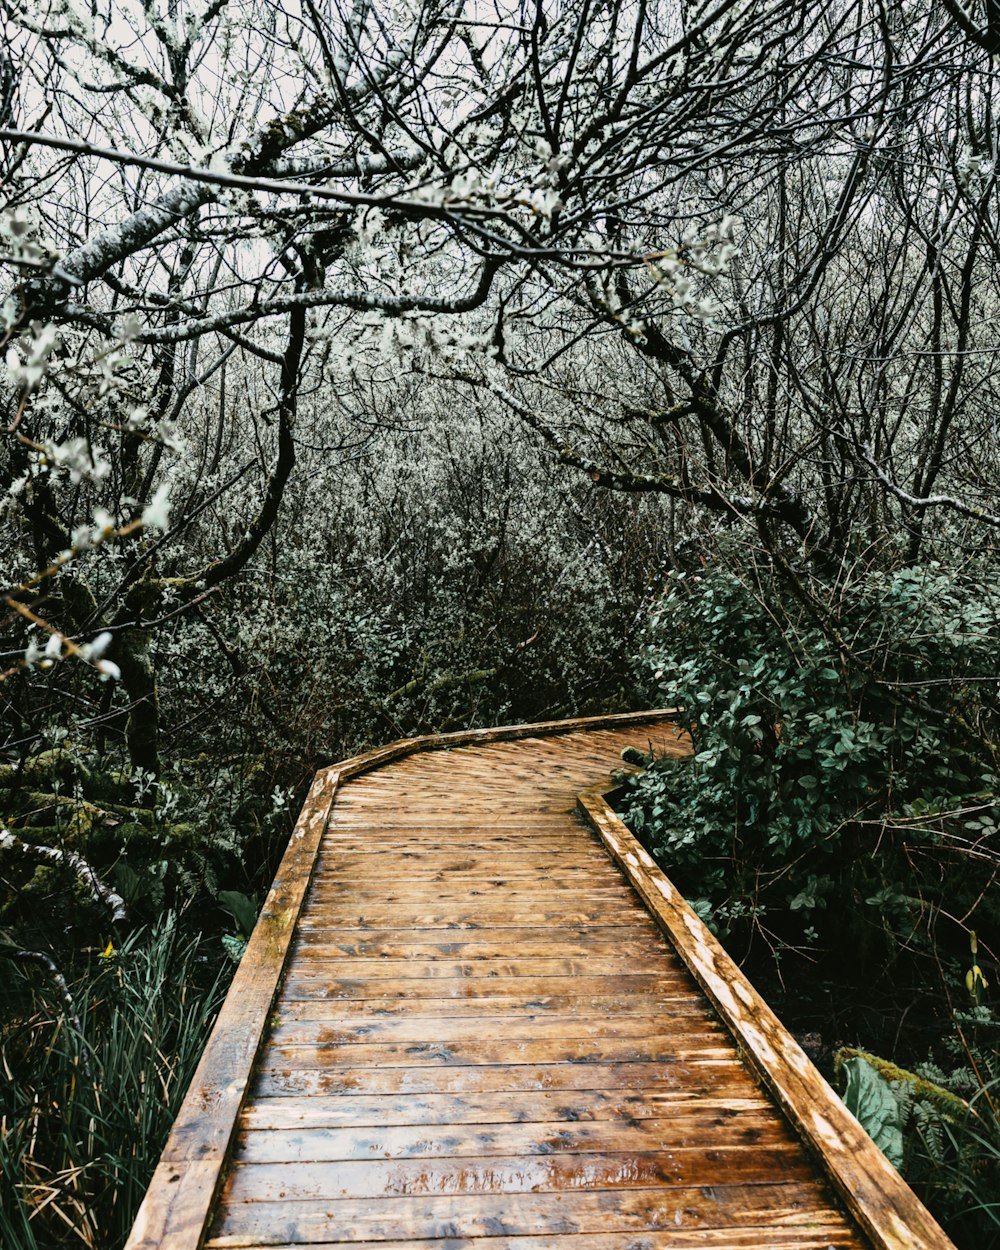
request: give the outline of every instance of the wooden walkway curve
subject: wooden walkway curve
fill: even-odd
[[[462,734],[395,744],[319,774],[130,1238],[129,1250],[272,1247],[353,1250],[706,1250],[947,1249],[948,1241],[600,796],[626,744],[681,756],[689,750],[668,719],[648,715]]]

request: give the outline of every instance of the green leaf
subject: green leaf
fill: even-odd
[[[223,934],[221,940],[222,944],[229,958],[235,963],[239,963],[246,948],[247,944],[247,939],[240,935],[232,934]]]
[[[255,927],[258,911],[256,901],[252,898],[238,891],[222,891],[217,896],[219,904],[232,915],[242,935],[248,938]]]
[[[865,1060],[856,1057],[847,1061],[843,1066],[846,1077],[846,1087],[843,1098],[845,1104],[893,1166],[900,1170],[903,1162],[903,1130],[900,1101],[891,1085]]]

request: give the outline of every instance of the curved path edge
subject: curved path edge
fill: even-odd
[[[583,730],[634,726],[677,716],[674,708],[452,732],[401,739],[320,770],[315,777],[253,931],[133,1225],[125,1250],[202,1250],[211,1215],[277,991],[339,783],[417,752]]]

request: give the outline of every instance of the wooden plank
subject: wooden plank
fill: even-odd
[[[607,857],[596,847],[592,850],[581,849],[565,853],[557,862],[550,855],[527,850],[494,849],[488,854],[478,854],[465,851],[448,854],[435,848],[424,850],[410,849],[401,851],[398,857],[400,865],[409,877],[412,873],[473,874],[483,873],[488,876],[518,874],[532,874],[544,879],[552,875],[590,875],[607,876]],[[376,869],[372,854],[339,852],[335,854],[320,853],[315,872],[317,878],[334,873],[341,878],[366,876]],[[573,838],[573,846],[579,846],[581,839]]]
[[[526,930],[508,930],[512,936],[506,942],[491,940],[440,942],[419,941],[406,938],[381,937],[370,941],[337,940],[336,936],[313,932],[300,938],[296,949],[305,959],[334,961],[343,958],[390,960],[433,959],[450,959],[460,961],[505,959],[515,954],[519,958],[583,958],[590,956],[632,957],[662,954],[662,944],[647,936],[626,936],[617,941],[555,940],[547,942],[519,937]]]
[[[669,994],[687,982],[675,977],[638,975],[603,977],[577,976],[462,978],[451,980],[440,978],[417,978],[369,982],[364,980],[334,979],[325,974],[310,977],[300,975],[294,967],[285,979],[284,999],[413,1000],[423,998],[448,998],[465,999],[514,995],[545,996],[566,994],[569,990],[580,995],[613,995],[624,990],[634,993]]]
[[[686,1150],[538,1156],[494,1156],[484,1160],[467,1158],[457,1168],[450,1159],[404,1159],[282,1164],[233,1164],[224,1186],[223,1203],[330,1200],[345,1195],[358,1199],[427,1194],[458,1194],[503,1193],[512,1206],[514,1196],[532,1193],[572,1193],[578,1190],[616,1190],[679,1186],[713,1186],[721,1177],[744,1186],[770,1183],[776,1175],[790,1182],[809,1183],[814,1173],[797,1142],[782,1146],[714,1147]]]
[[[444,907],[456,903],[480,906],[497,898],[504,902],[511,900],[523,907],[538,906],[542,900],[553,906],[577,903],[581,906],[604,904],[634,905],[634,898],[626,886],[611,879],[600,886],[576,886],[572,883],[542,883],[493,881],[441,883],[405,883],[380,889],[375,885],[354,889],[350,883],[323,881],[314,883],[311,896],[319,908],[343,909],[349,914],[355,909],[365,910],[370,903],[377,906],[426,907],[430,899]]]
[[[241,1134],[238,1158],[241,1166],[261,1163],[332,1162],[359,1160],[464,1158],[477,1160],[497,1156],[529,1158],[536,1156],[639,1153],[755,1146],[760,1148],[799,1147],[787,1126],[765,1105],[762,1110],[717,1110],[711,1113],[700,1106],[659,1119],[649,1117],[637,1121],[608,1120],[585,1123],[543,1122],[492,1125],[396,1126],[284,1129],[266,1124]]]
[[[422,832],[426,840],[431,841],[429,831],[432,826],[440,830],[439,844],[446,847],[451,841],[457,846],[464,845],[464,835],[469,829],[497,836],[505,831],[522,833],[527,822],[504,813],[491,814],[486,811],[466,814],[460,817],[448,817],[433,810],[412,813],[412,819],[404,819],[397,810],[381,821],[376,814],[363,818],[357,813],[342,813],[331,820],[331,833],[328,839],[329,845],[335,845],[337,836],[343,834],[356,837],[365,831],[376,838],[385,832],[394,832],[407,839]],[[559,815],[544,820],[539,818],[531,822],[531,827],[542,835],[551,835],[556,831],[565,828],[566,818]]]
[[[501,884],[531,884],[538,888],[551,886],[585,889],[596,884],[604,887],[615,879],[596,858],[587,864],[571,863],[554,867],[550,859],[540,860],[524,856],[506,857],[507,862],[500,864],[495,856],[470,864],[439,867],[417,851],[398,855],[398,865],[403,883],[410,886],[418,884],[425,889],[432,882],[452,885]],[[352,889],[365,887],[377,881],[378,875],[373,861],[362,867],[320,861],[313,879],[317,886],[341,885]]]
[[[684,1030],[677,1025],[669,1035],[635,1038],[592,1037],[588,1038],[460,1041],[404,1044],[383,1043],[319,1044],[299,1046],[280,1044],[269,1046],[260,1067],[321,1067],[349,1065],[359,1068],[410,1068],[427,1065],[437,1068],[456,1066],[567,1064],[575,1066],[610,1063],[651,1064],[670,1062],[675,1057],[729,1058],[735,1053],[730,1039],[724,1031],[707,1027]]]
[[[392,1067],[381,1069],[352,1066],[301,1067],[288,1063],[272,1066],[262,1063],[255,1072],[254,1097],[266,1097],[296,1094],[311,1096],[444,1093],[459,1094],[510,1091],[569,1091],[614,1090],[656,1093],[698,1088],[710,1093],[716,1078],[730,1076],[741,1067],[731,1051],[720,1059],[704,1052],[689,1054],[677,1047],[669,1060],[661,1063],[630,1063],[624,1062],[581,1064],[567,1063],[506,1065]]]
[[[475,871],[445,873],[435,869],[423,870],[418,856],[408,860],[401,857],[398,867],[399,877],[394,883],[380,882],[373,870],[349,872],[325,869],[314,878],[313,890],[317,897],[327,896],[334,900],[339,893],[362,898],[373,893],[381,885],[381,893],[375,896],[388,903],[408,898],[449,897],[504,891],[538,894],[570,892],[584,895],[632,897],[626,885],[605,866],[603,873],[599,867],[560,872],[557,868],[533,876],[530,865],[523,869],[508,872],[494,864]]]
[[[422,930],[442,936],[442,931],[475,929],[477,933],[469,935],[476,939],[481,933],[497,933],[507,931],[513,940],[527,929],[549,928],[555,931],[570,929],[586,931],[615,929],[635,933],[636,928],[643,928],[641,911],[618,908],[591,919],[577,919],[574,913],[555,914],[548,911],[543,915],[523,916],[509,924],[490,924],[489,916],[477,914],[450,916],[438,920],[422,921],[420,916],[397,916],[395,911],[382,925],[375,923],[375,918],[357,918],[354,927],[344,918],[327,919],[325,915],[305,913],[299,920],[299,934],[322,933],[340,935],[382,933],[392,930],[402,933]]]
[[[613,1018],[581,1015],[536,1015],[524,1013],[490,1016],[486,1026],[482,1017],[455,1017],[442,1019],[425,1016],[386,1017],[374,1015],[360,1016],[345,1020],[320,1018],[308,1019],[282,1012],[273,1019],[269,1042],[286,1045],[349,1044],[365,1041],[385,1041],[417,1043],[481,1040],[485,1029],[507,1041],[544,1038],[643,1037],[662,1035],[665,1029],[678,1029],[683,1034],[695,1030],[720,1035],[721,1026],[714,1022],[707,1022],[700,1004],[687,998],[670,1004],[655,1014],[653,1004],[646,1004],[647,1014],[628,1014]]]
[[[714,1229],[643,1233],[638,1241],[635,1233],[590,1234],[586,1235],[586,1250],[765,1250],[832,1250],[857,1244],[854,1231],[835,1225],[818,1225],[809,1229],[750,1228],[746,1229]],[[408,1240],[379,1241],[388,1250],[442,1250],[442,1244],[448,1250],[581,1250],[581,1235],[575,1234],[521,1237],[486,1237]],[[272,1250],[293,1250],[293,1243],[251,1242],[240,1240],[222,1240],[209,1243],[215,1248],[245,1246],[253,1250],[261,1250],[265,1245]],[[314,1250],[371,1250],[372,1242],[310,1242]]]
[[[767,1109],[773,1106],[741,1066],[735,1065],[726,1073],[714,1068],[711,1090],[702,1085],[672,1091],[627,1093],[615,1090],[589,1090],[586,1099],[569,1099],[563,1091],[501,1091],[461,1094],[357,1095],[257,1098],[245,1106],[240,1122],[243,1129],[353,1128],[384,1128],[397,1125],[473,1125],[516,1123],[586,1123],[606,1120],[633,1123],[696,1110],[709,1116],[720,1113],[737,1114]]]
[[[429,959],[424,956],[407,959],[338,957],[331,960],[319,958],[310,951],[299,951],[294,968],[295,977],[335,977],[339,979],[391,980],[434,978],[475,978],[568,976],[611,977],[644,975],[655,976],[676,976],[676,967],[672,959],[662,952],[632,958],[616,956],[569,958],[521,957],[519,952],[490,960],[474,959],[460,962],[447,959]]]
[[[580,794],[580,807],[656,919],[787,1116],[823,1166],[850,1212],[878,1250],[955,1250],[952,1242],[851,1114],[716,939],[619,818],[598,788]]]
[[[411,813],[446,814],[455,821],[465,813],[473,813],[476,817],[500,815],[507,820],[520,816],[534,824],[541,825],[558,822],[573,811],[573,801],[565,794],[547,799],[544,794],[528,793],[523,796],[499,786],[493,791],[476,786],[472,793],[455,790],[446,777],[440,786],[415,781],[404,787],[394,778],[394,783],[383,792],[365,794],[360,786],[352,786],[338,805],[340,813],[380,814],[394,812],[409,819]]]
[[[445,1027],[450,1020],[464,1019],[478,1021],[480,1029],[495,1031],[490,1017],[503,1017],[515,1013],[533,1014],[550,1013],[568,1019],[578,1016],[620,1019],[633,1016],[648,1017],[652,1001],[644,995],[617,993],[603,995],[578,996],[571,994],[540,996],[496,996],[490,993],[483,997],[396,999],[289,999],[280,993],[275,1020],[338,1020],[346,1022],[359,1017],[384,1021],[395,1019],[420,1020],[440,1020]],[[670,994],[657,994],[655,1004],[666,1020],[678,1012],[703,1014],[703,1005],[692,994],[689,985],[680,983]]]
[[[486,830],[455,829],[455,838],[449,840],[444,831],[436,842],[419,834],[422,841],[399,832],[383,829],[361,831],[362,841],[357,841],[358,830],[350,837],[328,834],[323,852],[334,860],[342,853],[360,856],[415,855],[426,853],[426,848],[438,849],[448,854],[466,851],[488,854],[502,853],[527,857],[541,854],[554,863],[560,862],[563,856],[575,857],[582,847],[590,847],[591,832],[557,842],[551,839],[539,840],[511,829],[503,834]]]
[[[437,832],[435,837],[424,827],[402,830],[386,825],[361,827],[352,831],[328,831],[321,857],[324,864],[335,863],[342,857],[378,857],[390,853],[402,856],[427,854],[432,851],[444,854],[475,853],[491,855],[534,857],[541,856],[561,863],[563,856],[574,860],[584,851],[600,856],[600,844],[590,832],[556,838],[516,826],[494,829],[463,826]]]
[[[457,1236],[491,1238],[506,1236],[583,1235],[587,1240],[571,1250],[588,1250],[591,1236],[616,1232],[646,1236],[663,1231],[676,1238],[685,1233],[735,1229],[812,1231],[818,1228],[847,1228],[842,1214],[829,1202],[818,1201],[813,1189],[785,1182],[772,1182],[751,1186],[714,1184],[708,1189],[679,1187],[554,1194],[524,1193],[514,1201],[505,1194],[422,1195],[374,1200],[346,1198],[291,1203],[283,1201],[226,1204],[210,1245],[218,1248],[261,1244],[249,1238],[282,1236],[292,1244],[319,1242],[386,1241],[391,1245],[404,1227],[411,1238],[451,1240]],[[841,1242],[860,1250],[861,1244],[851,1229],[852,1239]]]
[[[664,949],[662,936],[646,911],[642,909],[634,912],[626,924],[611,925],[529,926],[481,929],[474,935],[456,935],[453,940],[436,928],[392,926],[379,930],[367,928],[353,931],[341,928],[332,931],[326,930],[318,922],[307,930],[300,926],[296,940],[298,946],[312,945],[329,942],[374,944],[399,942],[438,947],[469,942],[501,945],[543,943],[549,936],[554,943],[575,942],[616,943],[620,941],[652,941],[658,951]]]
[[[435,906],[433,898],[422,904],[402,904],[386,907],[369,902],[355,914],[323,914],[322,927],[326,929],[386,928],[390,926],[451,929],[519,927],[553,925],[561,927],[586,924],[612,925],[618,920],[622,926],[635,922],[629,908],[623,907],[617,909],[600,906],[573,906],[571,898],[559,906],[507,908],[484,902],[480,905],[468,900],[468,905],[451,907]],[[306,919],[307,927],[315,927],[316,922]]]

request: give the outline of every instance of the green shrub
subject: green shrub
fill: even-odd
[[[845,1047],[836,1056],[837,1069],[845,1081],[844,1102],[944,1225],[958,1245],[987,1250],[1000,1246],[1000,1117],[997,1100],[1000,1095],[1000,1020],[985,1007],[955,1014],[955,1029],[945,1049],[951,1051],[955,1066],[945,1068],[930,1062],[917,1065],[913,1072],[864,1051]]]
[[[655,674],[658,704],[678,704],[695,743],[692,764],[655,763],[629,787],[628,819],[721,935],[764,936],[776,951],[817,944],[836,951],[848,940],[859,962],[878,960],[931,929],[942,912],[969,918],[976,903],[980,931],[991,931],[996,915],[979,895],[996,860],[997,774],[989,743],[995,718],[995,661],[999,593],[985,576],[949,574],[936,565],[860,576],[833,586],[814,581],[789,588],[770,572],[737,575],[719,563],[698,575],[674,574],[652,620],[644,662]]]
[[[998,871],[997,681],[995,663],[1000,595],[986,568],[947,572],[936,564],[824,581],[784,567],[780,577],[765,559],[762,566],[748,560],[738,574],[720,562],[697,574],[674,574],[652,620],[643,664],[655,673],[656,703],[677,705],[694,742],[693,761],[655,760],[626,787],[627,818],[670,875],[733,950],[768,979],[789,950],[810,958],[779,977],[814,1028],[817,1007],[835,1037],[847,1005],[863,996],[884,1020],[879,1041],[912,1055],[912,1071],[853,1047],[838,1053],[846,1101],[960,1246],[983,1250],[1000,1247],[1000,1025],[983,1001],[994,974],[998,912],[992,883]],[[954,991],[972,1000],[966,1012],[950,1009]],[[914,1034],[903,1040],[904,1019]]]

